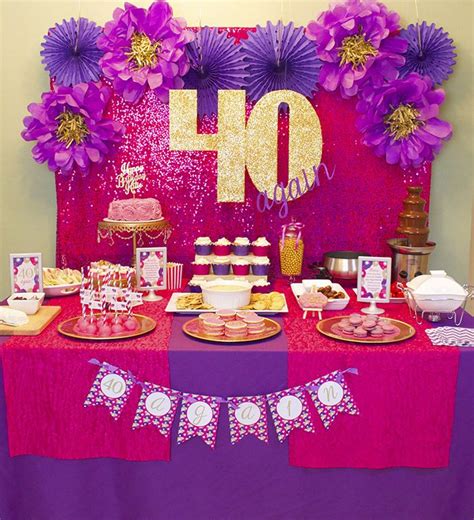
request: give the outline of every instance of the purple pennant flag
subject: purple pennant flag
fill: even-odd
[[[201,437],[206,444],[213,448],[215,447],[220,407],[220,403],[223,402],[223,398],[183,393],[179,423],[179,427],[177,440],[179,445],[180,444],[196,436]]]
[[[92,364],[99,364],[100,368],[84,402],[84,407],[93,406],[106,406],[114,420],[118,419],[135,383],[134,379],[132,375],[110,364],[97,362]]]
[[[335,371],[311,382],[306,385],[307,390],[315,406],[326,429],[329,428],[339,413],[346,413],[352,415],[358,415],[359,411],[355,403],[352,395],[345,381],[344,372],[349,372],[357,374],[357,369],[349,369],[343,372],[339,371]]]
[[[265,396],[243,396],[239,397],[231,397],[227,398],[230,427],[231,444],[235,444],[247,435],[253,435],[264,442],[268,442],[268,428],[267,423],[266,400]]]
[[[314,434],[314,428],[309,411],[304,390],[304,387],[297,387],[266,395],[268,401],[279,441],[283,442],[292,430],[298,428]]]
[[[141,395],[132,427],[133,430],[150,425],[156,426],[162,435],[169,437],[172,425],[178,405],[180,397],[180,393],[171,389],[147,382],[142,384],[143,389]]]

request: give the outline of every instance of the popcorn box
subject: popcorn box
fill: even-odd
[[[174,290],[182,288],[183,270],[183,264],[170,262],[167,265],[167,289]]]

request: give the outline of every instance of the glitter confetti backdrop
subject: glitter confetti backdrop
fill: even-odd
[[[338,94],[319,91],[311,101],[320,119],[324,143],[322,159],[330,171],[336,170],[331,181],[320,173],[320,186],[289,204],[289,216],[282,220],[279,216],[280,207],[276,204],[271,210],[261,213],[256,210],[257,191],[247,175],[245,203],[217,203],[217,152],[201,151],[169,151],[168,106],[158,101],[149,91],[137,105],[130,105],[119,96],[114,96],[108,109],[110,115],[126,125],[126,134],[117,154],[99,168],[93,168],[86,179],[76,175],[71,178],[56,177],[58,211],[57,220],[57,265],[79,267],[93,260],[106,259],[127,264],[131,257],[131,242],[116,238],[112,246],[106,239],[97,244],[97,222],[106,217],[109,203],[114,200],[128,198],[115,184],[122,163],[144,166],[147,177],[142,190],[136,196],[157,198],[162,205],[164,216],[173,224],[173,232],[168,243],[168,259],[188,263],[193,259],[193,242],[199,236],[222,237],[248,236],[252,240],[260,236],[267,236],[272,244],[274,272],[278,274],[278,259],[277,241],[281,225],[293,216],[304,223],[305,263],[320,260],[325,251],[340,249],[364,250],[373,255],[390,254],[385,240],[394,236],[407,185],[414,184],[423,186],[423,198],[429,198],[431,166],[427,164],[416,170],[404,170],[388,164],[363,145],[355,124],[355,100],[342,100]],[[283,113],[279,125],[279,180],[285,181],[285,166],[288,161],[288,127],[287,114]],[[216,117],[206,117],[199,124],[199,132],[212,133],[217,129]],[[246,29],[233,29],[228,32],[237,42],[248,34]],[[145,239],[145,246],[162,245],[159,240]]]

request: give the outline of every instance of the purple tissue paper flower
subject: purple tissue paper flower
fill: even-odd
[[[389,11],[384,4],[371,0],[348,0],[344,3],[335,5],[329,10],[322,13],[316,21],[311,21],[306,28],[306,36],[317,43],[317,55],[323,63],[318,82],[328,91],[340,90],[342,97],[349,97],[358,93],[359,89],[369,82],[380,87],[384,81],[396,79],[398,75],[398,69],[405,61],[402,55],[407,47],[407,42],[395,34],[399,31],[399,14]]]
[[[251,101],[256,101],[269,92],[286,89],[293,90],[309,98],[317,89],[317,83],[321,66],[320,62],[315,56],[315,45],[305,37],[304,27],[294,27],[293,22],[285,25],[280,21],[275,25],[268,21],[265,27],[257,25],[256,32],[249,32],[248,40],[241,40],[245,56],[244,60],[248,65],[247,92]]]
[[[190,70],[184,78],[185,88],[198,90],[198,112],[200,116],[216,113],[217,107],[218,89],[242,89],[245,84],[245,65],[243,58],[242,46],[234,44],[234,39],[227,36],[227,32],[219,32],[217,28],[204,27],[198,31],[194,40],[187,45],[187,53],[190,60]]]
[[[53,91],[43,93],[41,103],[32,103],[27,107],[31,115],[24,118],[25,127],[21,136],[28,141],[38,141],[32,150],[33,157],[38,164],[46,162],[51,172],[60,169],[64,175],[70,175],[73,169],[77,169],[82,175],[87,175],[92,164],[101,164],[121,140],[125,127],[120,123],[104,117],[104,111],[111,94],[110,89],[99,84],[81,83],[73,87],[55,86]]]
[[[453,67],[456,62],[455,46],[447,33],[441,28],[437,28],[434,24],[428,25],[425,20],[420,24],[410,25],[401,31],[400,36],[408,42],[408,48],[405,54],[406,63],[400,68],[400,77],[404,77],[411,72],[416,72],[423,76],[428,76],[433,80],[435,84],[441,84],[453,71]]]
[[[98,62],[104,52],[97,48],[96,42],[101,30],[95,23],[85,18],[73,19],[72,17],[69,21],[63,20],[62,24],[56,24],[45,36],[42,45],[43,49],[40,53],[43,58],[42,63],[46,64],[45,68],[55,80],[57,84],[69,86],[84,82],[96,81],[100,78],[101,70]]]
[[[186,23],[184,19],[173,18],[171,6],[163,0],[157,0],[148,9],[138,8],[129,3],[125,3],[124,9],[116,8],[113,14],[113,19],[105,24],[104,31],[98,40],[98,47],[105,52],[100,62],[104,75],[113,80],[114,89],[127,101],[135,103],[141,98],[147,88],[154,90],[160,100],[167,103],[169,90],[183,87],[184,83],[182,79],[189,69],[189,61],[185,51],[185,45],[193,39],[193,33],[185,29]]]
[[[411,166],[418,167],[425,161],[432,161],[441,148],[444,141],[448,140],[452,134],[451,124],[438,118],[439,108],[446,96],[442,89],[433,89],[433,81],[427,77],[424,78],[415,73],[411,73],[406,78],[395,80],[378,89],[371,86],[367,87],[356,108],[362,115],[357,122],[358,129],[363,133],[363,143],[374,148],[376,155],[380,157],[384,156],[389,164],[399,164],[404,168]]]

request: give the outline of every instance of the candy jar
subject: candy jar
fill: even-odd
[[[290,279],[301,275],[302,271],[304,248],[304,242],[302,238],[302,230],[305,225],[292,219],[291,223],[283,225],[281,230],[281,234],[279,242],[280,260],[280,266],[282,275],[290,277]]]

